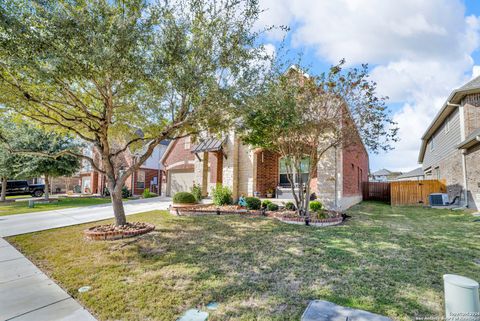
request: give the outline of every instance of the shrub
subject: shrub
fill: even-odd
[[[182,204],[192,204],[197,203],[193,194],[188,192],[177,192],[173,197],[173,203]]]
[[[324,219],[328,218],[328,216],[325,212],[321,211],[320,212],[316,212],[313,216],[314,218],[316,217],[318,219]]]
[[[248,197],[245,199],[247,204],[247,209],[254,210],[258,210],[261,208],[261,204],[262,204],[260,199],[255,197]]]
[[[197,202],[199,202],[201,201],[203,197],[202,196],[202,190],[200,185],[194,184],[191,190],[191,192],[194,196]]]
[[[127,198],[131,196],[132,196],[132,195],[129,189],[125,186],[123,186],[122,189],[122,198]]]
[[[232,192],[229,188],[220,184],[218,184],[214,189],[213,187],[212,193],[213,203],[218,206],[224,205],[228,205],[233,203]]]
[[[323,208],[323,204],[321,202],[317,201],[312,201],[309,203],[309,207],[311,211],[316,212],[320,212]]]
[[[285,205],[285,207],[287,210],[294,211],[296,210],[296,207],[294,203],[292,202],[287,202]]]
[[[267,206],[267,209],[270,211],[277,211],[279,208],[277,204],[273,203],[269,203]]]
[[[153,193],[150,192],[149,188],[145,188],[142,194],[143,198],[149,198],[156,197],[157,195]]]
[[[272,204],[272,202],[268,200],[264,200],[261,205],[262,208],[268,208],[268,205],[271,204]]]

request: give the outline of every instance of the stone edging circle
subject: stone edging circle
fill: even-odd
[[[155,229],[155,225],[148,223],[142,223],[146,226],[143,228],[131,231],[124,231],[120,230],[116,231],[95,231],[93,230],[99,226],[95,226],[84,230],[85,237],[91,240],[114,240],[132,237],[140,235],[145,234],[154,230]]]

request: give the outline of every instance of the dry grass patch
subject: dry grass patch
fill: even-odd
[[[405,207],[394,208],[378,203],[364,203],[349,210],[352,220],[340,226],[317,228],[286,224],[272,219],[235,216],[174,217],[165,212],[157,211],[130,216],[130,220],[153,223],[158,229],[154,232],[137,238],[107,242],[92,242],[83,239],[82,230],[95,223],[13,237],[11,241],[95,314],[101,320],[175,320],[188,308],[205,305],[211,301],[219,302],[219,309],[211,313],[209,320],[298,320],[310,299],[322,299],[348,306],[387,315],[397,320],[410,320],[413,315],[443,315],[442,274],[456,273],[480,280],[480,267],[472,261],[480,256],[479,223],[473,223],[473,217],[468,213]],[[92,285],[90,292],[80,294],[75,290],[84,285]]]

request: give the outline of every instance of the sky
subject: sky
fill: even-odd
[[[374,171],[383,168],[396,171],[408,171],[420,166],[417,161],[422,135],[446,100],[451,91],[480,74],[480,0],[314,0],[260,0],[260,6],[264,10],[258,22],[258,27],[277,25],[289,26],[290,30],[287,35],[278,29],[266,34],[264,40],[271,51],[278,50],[283,37],[292,57],[302,53],[302,62],[308,66],[313,73],[321,73],[344,57],[350,67],[365,63],[369,63],[371,79],[378,83],[378,94],[389,97],[388,106],[392,117],[398,124],[400,141],[394,144],[394,150],[386,153],[370,154],[370,170]]]

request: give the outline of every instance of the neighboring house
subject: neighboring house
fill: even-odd
[[[135,195],[141,195],[146,188],[149,188],[151,192],[159,194],[163,172],[163,168],[160,163],[160,160],[168,146],[169,141],[162,141],[154,150],[152,154],[137,171],[126,180],[125,186]],[[83,160],[81,169],[79,174],[80,178],[79,182],[81,193],[102,194],[106,187],[106,177],[94,169],[88,161]],[[129,167],[135,163],[142,152],[132,153],[128,150],[124,154],[123,162],[125,167]],[[100,164],[100,155],[91,147],[84,150],[85,155],[93,158],[96,164]]]
[[[422,167],[420,167],[408,172],[401,175],[396,178],[396,181],[405,181],[420,180],[424,180],[425,178],[425,176]]]
[[[419,158],[426,179],[446,179],[448,193],[451,201],[455,197],[459,197],[460,204],[475,209],[480,208],[480,76],[452,92],[428,128],[423,136]]]
[[[193,145],[189,137],[181,138],[171,142],[161,160],[167,173],[167,182],[166,195],[171,196],[180,191],[190,191],[194,183],[200,185],[204,195],[207,195],[216,184],[223,184],[232,190],[234,199],[238,199],[240,195],[265,197],[268,189],[274,190],[277,198],[286,199],[292,199],[291,189],[286,176],[284,161],[278,154],[262,149],[253,149],[242,143],[235,131],[231,131],[221,139],[211,138],[204,139]],[[353,144],[346,148],[331,149],[319,163],[316,174],[311,181],[312,192],[329,208],[345,209],[362,200],[362,183],[368,181],[368,168],[369,164],[368,153],[359,139],[358,144]],[[309,173],[297,173],[307,177]]]
[[[377,171],[370,173],[369,178],[370,181],[375,182],[387,182],[393,180],[395,180],[398,176],[402,174],[401,172],[393,172],[386,169],[382,169]]]

